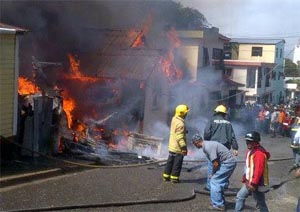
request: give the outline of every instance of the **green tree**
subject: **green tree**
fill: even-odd
[[[300,77],[300,72],[299,65],[296,64],[292,62],[293,61],[287,58],[285,58],[285,63],[284,72],[286,77]]]

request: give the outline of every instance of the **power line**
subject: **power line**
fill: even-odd
[[[250,32],[245,32],[242,34],[227,33],[223,33],[231,36],[248,37],[252,36],[253,37],[262,37],[266,38],[270,37],[271,38],[275,36],[282,37],[288,37],[290,36],[295,37],[293,36],[297,37],[300,37],[300,32],[286,32],[282,33],[266,34],[253,34],[252,35],[253,31],[248,31]],[[246,36],[245,35],[245,34],[249,34]],[[250,34],[250,36],[248,35]]]

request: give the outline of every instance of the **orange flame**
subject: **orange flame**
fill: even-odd
[[[80,70],[80,60],[76,59],[73,55],[69,54],[68,53],[69,64],[70,62],[71,75],[65,77],[72,79],[77,79],[83,82],[95,82],[99,79],[93,77],[83,76]]]
[[[74,99],[70,98],[66,92],[64,90],[63,95],[63,110],[65,111],[67,118],[68,123],[68,127],[71,128],[71,126],[73,118],[72,111],[73,111],[75,107],[75,103]]]
[[[18,80],[18,93],[21,95],[29,95],[34,94],[41,93],[41,89],[37,86],[31,81],[28,79],[24,77],[19,77]]]
[[[170,79],[176,81],[182,79],[183,75],[183,74],[182,70],[178,69],[174,61],[174,53],[173,53],[175,49],[180,47],[181,43],[181,42],[175,29],[173,28],[166,33],[166,36],[169,42],[169,50],[167,54],[163,57],[161,59],[161,67],[164,74]]]
[[[81,123],[77,123],[77,125],[76,125],[74,130],[78,133],[77,137],[81,139],[83,138],[83,139],[87,138],[87,134],[86,129],[87,131],[87,126],[85,124]]]
[[[172,29],[168,31],[166,35],[170,43],[171,49],[178,48],[181,46],[181,42],[179,38],[178,37],[177,30],[176,32],[175,28],[170,28]]]
[[[152,16],[148,16],[148,17],[144,26],[143,27],[142,31],[139,34],[134,42],[134,43],[130,46],[134,48],[137,47],[145,47],[145,36],[149,31],[153,21],[153,17]]]

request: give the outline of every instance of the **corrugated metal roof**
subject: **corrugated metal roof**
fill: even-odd
[[[133,43],[142,32],[143,31],[137,30],[107,30],[104,34],[105,37],[103,45],[104,46],[104,50],[107,51],[117,48],[118,49],[123,49],[130,48]]]
[[[18,27],[6,24],[0,22],[0,31],[5,31],[9,32],[10,31],[12,32],[23,33],[28,31],[29,30]]]
[[[224,35],[219,33],[219,39],[227,41],[230,41],[232,39]]]
[[[100,58],[97,70],[97,77],[116,78],[124,78],[142,80],[146,80],[158,67],[160,60],[160,55],[159,50],[134,49],[133,49],[129,49],[125,50],[119,51],[111,55],[104,55]]]
[[[269,45],[274,44],[276,44],[282,42],[286,43],[284,39],[274,39],[258,38],[233,38],[229,41],[232,42],[234,42],[244,44],[271,44]]]
[[[150,49],[146,46],[136,47],[132,47],[132,44],[144,33],[140,30],[103,30],[101,34],[101,40],[97,41],[99,47],[97,47],[98,51],[96,52],[85,53],[80,56],[80,60],[83,65],[86,74],[106,78],[124,78],[142,80],[146,80],[150,76],[153,71],[158,69],[160,62],[162,51],[161,49]]]

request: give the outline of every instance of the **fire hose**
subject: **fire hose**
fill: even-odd
[[[266,186],[262,188],[259,189],[260,192],[267,193],[271,191],[279,189],[280,187],[289,182],[298,179],[300,175],[298,176],[297,176],[284,180],[277,184],[275,184],[271,186]],[[239,190],[233,189],[227,189],[224,191],[224,195],[227,196],[236,196],[238,191]],[[206,190],[199,190],[195,189],[195,193],[204,194],[206,195],[210,195],[210,191]],[[298,171],[300,174],[300,169]]]
[[[169,203],[186,201],[194,199],[196,196],[195,191],[193,190],[191,195],[190,195],[186,197],[170,199],[156,199],[140,200],[132,201],[116,202],[106,203],[88,204],[63,206],[46,207],[40,208],[31,208],[29,209],[11,210],[5,212],[24,212],[45,211],[57,211],[61,210],[80,209],[89,208],[110,207],[117,207],[134,205],[147,204]]]

